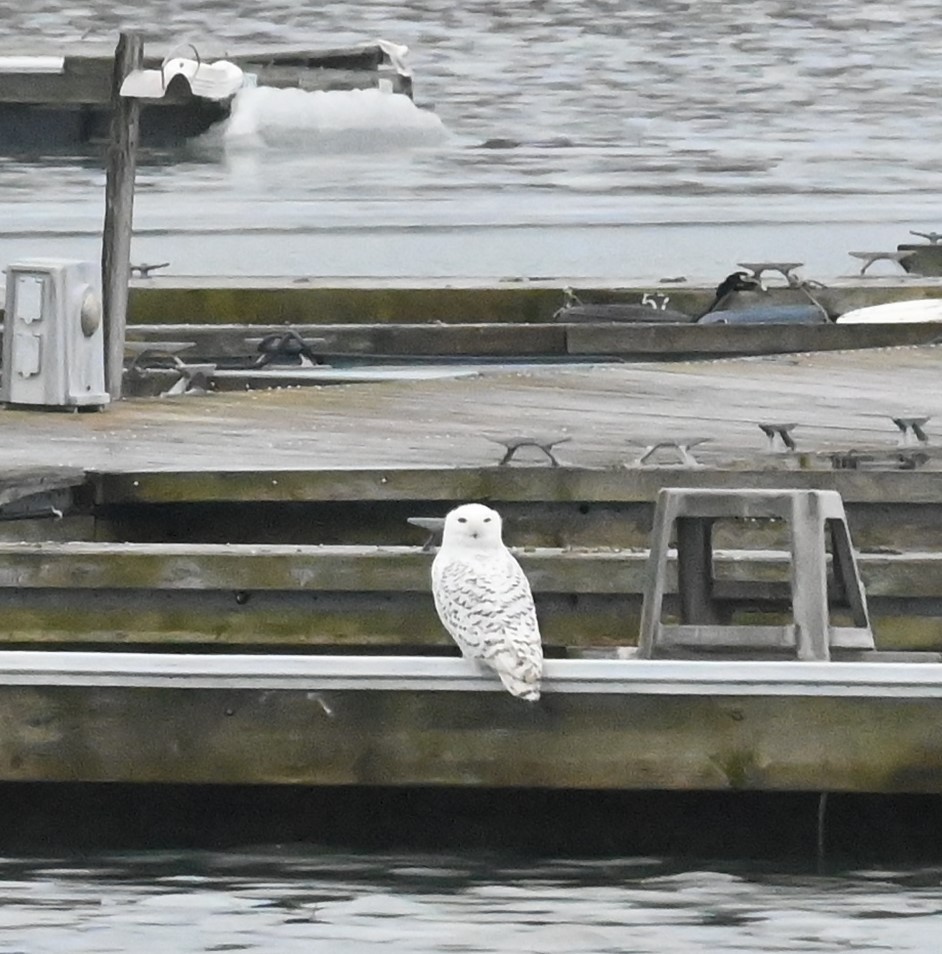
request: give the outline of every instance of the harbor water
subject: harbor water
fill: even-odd
[[[137,951],[159,954],[235,951],[256,954],[361,954],[378,950],[396,954],[503,952],[553,954],[698,954],[705,950],[759,954],[766,952],[931,954],[938,951],[942,869],[855,869],[838,875],[816,876],[730,864],[687,868],[653,858],[522,862],[485,856],[333,853],[296,849],[266,848],[224,852],[164,852],[109,854],[76,859],[48,858],[0,860],[0,951],[4,954],[120,954]]]
[[[86,40],[113,42],[119,28],[137,28],[153,52],[191,41],[205,58],[224,56],[230,48],[273,44],[322,48],[383,38],[409,46],[416,102],[372,92],[244,91],[227,127],[184,149],[144,154],[139,168],[134,262],[170,262],[166,274],[261,274],[311,276],[596,280],[719,279],[739,261],[784,260],[806,263],[806,276],[823,280],[860,269],[848,251],[892,250],[910,234],[940,227],[942,182],[936,144],[942,136],[937,94],[938,48],[931,26],[938,12],[932,0],[832,0],[627,3],[623,0],[422,0],[311,5],[291,0],[258,1],[164,0],[141,7],[95,0],[0,5],[0,50],[49,49]],[[95,256],[102,215],[103,174],[99,155],[0,157],[0,258],[5,262],[38,254]],[[892,275],[897,267],[883,261],[872,270]]]

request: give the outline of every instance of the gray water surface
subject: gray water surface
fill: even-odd
[[[245,99],[238,109],[238,130],[222,130],[185,150],[142,157],[136,211],[135,260],[171,262],[170,273],[381,276],[603,278],[722,277],[736,261],[775,258],[806,262],[812,278],[857,271],[847,251],[892,249],[914,229],[942,228],[940,57],[935,0],[726,0],[722,3],[657,0],[642,4],[618,0],[414,0],[324,4],[179,0],[138,6],[90,0],[39,0],[25,4],[0,3],[0,48],[49,47],[81,39],[112,42],[120,27],[143,30],[150,50],[192,40],[208,59],[232,47],[272,43],[323,47],[384,37],[409,46],[418,105],[337,94],[279,94]],[[0,262],[30,255],[94,253],[102,214],[103,173],[97,157],[0,158]]]
[[[839,876],[815,876],[725,865],[681,869],[662,860],[637,858],[584,861],[504,862],[464,856],[318,853],[315,849],[272,849],[251,851],[122,854],[70,860],[0,860],[0,953],[9,954],[144,952],[151,954],[223,951],[356,954],[379,949],[395,954],[434,952],[539,952],[547,954],[698,954],[703,951],[937,954],[942,936],[942,869],[849,871]]]

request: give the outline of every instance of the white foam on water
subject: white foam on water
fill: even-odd
[[[433,145],[445,141],[450,135],[435,113],[417,107],[407,96],[370,89],[343,91],[307,91],[295,88],[256,87],[243,89],[234,98],[230,116],[221,129],[222,141],[226,149],[291,148],[301,147],[327,152],[370,152]]]

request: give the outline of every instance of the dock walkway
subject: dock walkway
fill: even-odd
[[[938,385],[942,347],[914,347],[687,362],[509,367],[477,366],[473,377],[186,396],[181,398],[128,400],[101,413],[66,414],[0,410],[3,466],[69,466],[101,471],[490,466],[505,453],[493,437],[534,433],[572,437],[558,452],[564,462],[581,467],[609,467],[633,463],[649,443],[693,437],[709,438],[694,449],[697,461],[728,466],[782,464],[782,458],[767,454],[768,440],[757,426],[763,422],[796,422],[792,433],[799,452],[816,455],[855,451],[895,451],[901,435],[891,418],[908,414],[929,415],[928,469],[937,467],[931,439],[935,420],[942,426],[942,390]]]

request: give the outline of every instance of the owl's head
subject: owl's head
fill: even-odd
[[[502,543],[501,533],[502,525],[501,517],[496,511],[481,504],[472,503],[462,505],[451,511],[445,518],[443,534],[443,546],[463,546],[478,549],[485,549],[491,547],[500,547]]]

